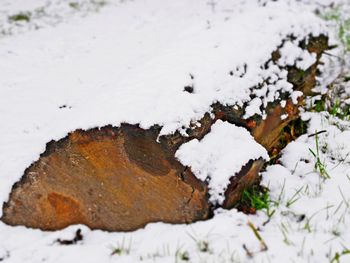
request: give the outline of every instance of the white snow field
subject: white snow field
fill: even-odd
[[[186,127],[198,121],[214,102],[240,105],[249,101],[245,114],[247,118],[256,114],[264,115],[259,106],[274,100],[282,92],[288,92],[293,99],[300,95],[292,90],[286,79],[286,72],[270,64],[266,70],[263,66],[273,52],[289,34],[295,36],[297,40],[286,42],[282,49],[281,65],[289,65],[298,60],[297,66],[304,69],[314,63],[315,56],[298,48],[297,41],[311,35],[327,34],[336,35],[336,25],[320,18],[314,11],[321,10],[333,1],[250,1],[164,0],[105,1],[97,0],[0,0],[0,203],[7,201],[12,185],[20,179],[26,169],[44,151],[47,141],[61,139],[70,131],[126,122],[148,128],[156,123],[162,126],[161,134],[169,134],[178,130],[185,134]],[[280,164],[268,166],[263,175],[263,184],[269,188],[271,202],[269,211],[261,210],[255,215],[247,215],[235,210],[218,210],[212,219],[187,225],[176,225],[153,223],[137,231],[126,233],[111,233],[90,229],[81,225],[71,226],[61,231],[51,232],[8,226],[0,222],[0,262],[32,263],[45,262],[286,262],[350,262],[350,121],[338,118],[326,112],[305,112],[302,119],[310,120],[307,133],[291,143],[283,150]],[[220,203],[220,193],[225,189],[228,175],[236,171],[251,158],[268,158],[265,150],[242,128],[219,121],[204,139],[184,144],[176,154],[180,161],[192,167],[197,176],[204,179],[211,174],[212,197]],[[316,89],[324,91],[331,77],[340,71],[340,65],[332,63],[338,58],[330,56],[325,58],[324,72]],[[279,79],[276,85],[267,86],[256,92],[257,98],[249,102],[250,89],[269,77]],[[213,143],[218,137],[234,135],[228,143],[250,145],[245,152],[227,149],[227,143]],[[71,239],[80,227],[84,239],[73,245],[60,245],[56,239]],[[184,92],[184,86],[193,86],[194,93]],[[326,173],[315,170],[315,164],[324,168]],[[231,161],[221,157],[224,153],[231,157]],[[336,1],[344,5],[348,1]]]

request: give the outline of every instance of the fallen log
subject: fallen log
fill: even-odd
[[[225,191],[225,201],[219,205],[209,201],[208,182],[198,179],[189,167],[184,166],[175,157],[175,153],[180,146],[193,139],[201,140],[210,130],[212,125],[219,119],[248,129],[257,142],[270,151],[278,142],[281,130],[291,121],[297,119],[299,112],[298,107],[303,104],[303,97],[299,97],[298,104],[287,98],[285,105],[281,105],[281,99],[267,105],[265,109],[266,119],[256,115],[244,119],[244,107],[222,105],[218,103],[212,104],[212,112],[205,114],[199,123],[186,131],[188,136],[183,136],[179,131],[171,135],[159,136],[161,127],[157,126],[144,130],[135,125],[123,124],[119,127],[108,126],[87,130],[77,130],[58,141],[52,141],[47,144],[46,150],[37,161],[27,168],[21,180],[13,186],[8,202],[4,204],[2,221],[10,225],[20,225],[47,230],[57,230],[72,224],[84,224],[93,229],[101,229],[111,231],[130,231],[144,226],[148,223],[160,221],[170,223],[187,223],[210,218],[215,207],[232,208],[240,198],[243,190],[255,183],[264,164],[262,159],[252,160],[245,164],[237,174],[233,174]],[[303,48],[315,53],[317,57],[316,63],[302,73],[294,67],[288,67],[288,81],[293,84],[294,89],[310,94],[315,84],[316,70],[322,52],[328,48],[326,37],[321,36],[300,44]],[[278,50],[272,54],[271,62],[276,62],[278,57]]]

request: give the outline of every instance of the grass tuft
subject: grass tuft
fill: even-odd
[[[338,28],[338,37],[344,47],[346,52],[350,52],[350,18],[349,18],[345,16],[344,18],[344,11],[343,13],[341,9],[339,6],[330,10],[321,16],[324,19],[328,21],[333,21],[337,24]]]
[[[20,12],[20,13],[10,16],[9,17],[9,21],[12,22],[22,22],[20,21],[26,22],[30,22],[31,16],[32,15],[28,12]]]
[[[71,2],[70,1],[69,6],[74,9],[79,9],[79,7],[80,7],[78,2]]]
[[[271,218],[275,212],[275,210],[271,210],[271,205],[274,201],[270,200],[268,189],[260,186],[256,186],[249,189],[245,189],[243,192],[241,199],[238,205],[238,209],[242,211],[247,214],[254,214],[259,210],[264,210],[269,218]]]
[[[116,255],[120,256],[121,255],[129,255],[131,250],[131,238],[128,244],[125,243],[125,239],[123,238],[122,242],[118,242],[117,245],[118,246],[112,247],[112,249],[111,256]]]
[[[316,148],[316,152],[309,148],[309,150],[313,156],[314,156],[316,161],[315,162],[315,169],[319,172],[320,176],[324,179],[329,179],[330,177],[326,169],[326,168],[325,164],[321,161],[319,150],[319,142],[318,137],[318,133],[316,130],[315,135],[315,140]]]
[[[350,254],[350,250],[346,248],[344,248],[344,250],[340,252],[336,252],[333,258],[332,258],[330,262],[333,263],[340,263],[340,261],[341,257],[346,255]]]
[[[178,249],[175,254],[175,261],[176,263],[179,261],[177,260],[184,261],[190,261],[190,259],[189,252],[187,251],[183,251],[179,249]]]

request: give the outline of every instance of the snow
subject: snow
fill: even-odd
[[[42,28],[55,26],[63,22],[68,19],[71,19],[75,17],[84,17],[91,13],[98,12],[107,2],[103,0],[77,0],[73,1],[67,0],[54,1],[42,0],[31,1],[23,0],[15,0],[13,1],[2,1],[0,8],[0,37],[23,33],[32,30],[37,30]],[[13,20],[12,18],[19,14],[25,15],[28,21],[18,20]]]
[[[292,102],[295,104],[299,103],[298,102],[298,98],[302,96],[304,94],[300,91],[293,91],[291,95]]]
[[[280,103],[281,107],[284,108],[285,108],[286,104],[286,100],[281,100]]]
[[[245,113],[244,118],[248,119],[256,114],[261,115],[261,111],[260,108],[262,104],[262,102],[260,98],[255,98],[251,100],[245,110]]]
[[[212,125],[210,133],[205,136],[201,141],[194,139],[181,145],[175,155],[183,165],[191,167],[191,171],[202,181],[208,181],[210,200],[213,203],[217,203],[221,204],[224,200],[224,194],[230,181],[230,177],[234,176],[237,173],[251,160],[263,159],[267,161],[269,157],[265,148],[256,142],[246,129],[220,120],[218,120]]]
[[[280,120],[284,120],[288,118],[288,114],[282,114],[280,118],[282,119]]]
[[[73,8],[67,0],[1,0],[0,9],[0,164],[0,203],[6,201],[13,184],[20,179],[24,171],[43,152],[48,141],[60,139],[72,130],[127,122],[147,128],[157,123],[163,127],[161,134],[168,134],[187,126],[201,118],[214,102],[241,106],[247,102],[246,116],[267,115],[261,108],[277,98],[280,92],[287,92],[296,104],[299,93],[292,91],[292,85],[287,82],[287,72],[269,62],[267,69],[262,66],[287,36],[292,34],[299,40],[311,34],[317,35],[333,29],[313,13],[313,9],[322,7],[334,1],[227,1],[186,0],[170,1],[158,0],[108,1],[101,5],[99,1],[85,0],[74,1],[80,8]],[[327,114],[306,112],[302,118],[310,120],[307,133],[285,147],[279,164],[269,166],[262,175],[264,184],[270,188],[271,209],[275,211],[270,219],[265,210],[253,215],[246,215],[235,210],[218,210],[212,219],[187,225],[149,224],[143,229],[128,233],[110,233],[89,229],[83,225],[71,226],[61,231],[51,232],[8,226],[0,222],[0,261],[9,262],[150,262],[184,262],[180,256],[187,252],[191,262],[282,262],[329,262],[348,248],[350,242],[349,219],[349,178],[350,164],[348,160],[350,123]],[[184,164],[191,166],[198,176],[204,179],[211,173],[210,185],[219,199],[228,177],[236,172],[251,158],[267,157],[261,146],[257,145],[244,129],[224,122],[218,121],[201,141],[192,141],[182,146],[176,154]],[[281,65],[295,64],[303,70],[313,63],[315,56],[298,49],[295,41],[285,41]],[[327,93],[327,86],[340,69],[332,64],[335,58],[327,57],[320,69],[325,73],[318,78],[319,84],[315,90]],[[315,159],[309,149],[315,150],[315,136],[308,136],[323,130],[328,131],[319,135],[320,157],[331,178],[324,181],[315,167]],[[71,239],[78,228],[82,229],[84,239],[75,245],[63,246],[56,243],[57,239]],[[9,17],[20,12],[31,12],[30,22],[10,22]],[[268,247],[268,251],[263,251],[248,222],[257,228]],[[273,82],[251,92],[252,88],[268,78]],[[183,92],[184,86],[194,86],[194,93]],[[349,255],[342,255],[341,262],[349,262]],[[243,245],[253,254],[253,258],[248,257]],[[120,255],[111,255],[115,248],[121,250]],[[250,95],[257,96],[252,102]]]
[[[298,68],[305,70],[307,69],[316,62],[316,54],[312,53],[310,53],[307,51],[302,49],[298,46],[298,42],[286,42],[280,49],[280,53],[281,57],[278,61],[279,66],[294,66],[294,65]]]
[[[339,163],[331,160],[330,155],[322,155],[321,159],[326,161],[332,179],[322,180],[314,167],[314,160],[308,148],[315,149],[315,138],[306,134],[287,146],[282,155],[281,164],[268,166],[263,175],[263,184],[269,187],[271,199],[277,202],[271,207],[276,211],[267,224],[268,217],[263,211],[255,215],[246,215],[235,210],[218,210],[213,219],[186,225],[170,225],[162,223],[149,224],[145,228],[129,233],[108,233],[96,230],[92,231],[82,225],[72,226],[61,231],[46,232],[18,227],[9,227],[0,222],[0,258],[4,255],[6,259],[4,262],[69,262],[76,260],[88,262],[187,262],[180,259],[182,254],[187,253],[191,262],[278,262],[282,259],[287,262],[330,262],[337,252],[341,253],[350,241],[350,233],[347,226],[350,224],[349,207],[350,196],[347,190],[350,186],[349,173],[350,161]],[[324,113],[307,113],[310,123],[308,134],[313,134],[315,130],[333,130],[335,126],[343,125],[343,122]],[[72,239],[77,228],[81,228],[84,239],[76,245],[66,246],[58,245],[57,239]],[[265,252],[261,251],[260,244],[249,227],[248,222],[252,223],[259,231],[268,248]],[[319,134],[321,145],[333,142],[333,137],[328,133]],[[244,244],[253,255],[250,259],[242,247]],[[120,255],[112,255],[113,249],[121,249]],[[348,262],[349,256],[343,255],[340,262]],[[347,145],[346,151],[350,152],[350,144],[344,139],[343,143]]]
[[[255,2],[240,3],[238,7],[229,1],[219,2],[214,13],[205,1],[176,1],[140,0],[113,4],[85,17],[75,17],[52,27],[10,35],[0,39],[0,66],[1,78],[0,117],[3,124],[0,136],[0,144],[3,150],[0,154],[2,184],[0,184],[0,203],[7,199],[12,185],[20,178],[24,170],[43,152],[47,141],[61,139],[69,132],[78,128],[84,129],[111,124],[117,126],[123,122],[138,124],[145,129],[155,124],[162,125],[161,135],[171,133],[201,118],[210,108],[214,102],[233,105],[241,105],[250,99],[250,89],[272,74],[278,74],[281,79],[276,85],[269,85],[266,90],[268,97],[265,102],[274,100],[280,90],[290,91],[291,85],[286,80],[286,74],[274,65],[265,70],[261,66],[270,58],[271,54],[287,35],[292,33],[299,39],[311,33],[317,35],[324,31],[323,21],[309,12],[278,2],[263,6]],[[246,72],[243,77],[228,74],[231,70],[244,68],[246,64]],[[194,85],[194,94],[182,91],[186,85]]]

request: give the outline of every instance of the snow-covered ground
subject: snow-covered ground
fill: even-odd
[[[271,65],[266,69],[262,66],[286,36],[292,34],[300,40],[309,34],[330,33],[337,31],[336,25],[327,22],[314,14],[315,8],[323,10],[330,1],[272,1],[140,0],[130,1],[0,0],[0,203],[6,201],[12,186],[21,176],[26,168],[44,151],[46,142],[63,137],[72,130],[109,124],[118,125],[122,122],[139,123],[141,127],[147,128],[154,124],[163,125],[162,135],[181,130],[200,119],[214,101],[240,105],[249,101],[250,89],[268,77],[280,79],[274,86],[268,86],[247,109],[246,118],[260,112],[259,106],[273,100],[282,91],[296,97],[286,79],[286,72]],[[0,222],[0,261],[11,262],[166,262],[330,262],[350,262],[350,234],[350,123],[326,112],[304,112],[303,119],[310,121],[307,133],[288,145],[283,151],[279,164],[269,166],[263,174],[263,184],[270,189],[270,209],[260,211],[255,215],[246,215],[235,210],[217,210],[213,219],[188,225],[150,224],[143,229],[129,233],[108,233],[89,229],[84,226],[72,226],[58,232],[47,232],[19,227],[11,227]],[[206,135],[209,139],[187,144],[178,153],[180,160],[197,163],[199,169],[208,169],[220,174],[226,171],[227,160],[209,165],[200,159],[188,160],[189,153],[201,151],[204,159],[219,156],[226,145],[212,145],[210,139],[236,131],[258,150],[258,145],[244,132],[233,126],[217,123],[224,131]],[[296,42],[290,41],[284,47],[280,64],[287,65],[298,59],[298,66],[304,68],[314,63],[314,56],[297,48]],[[323,90],[330,78],[340,71],[340,64],[335,68],[337,57],[327,57],[323,68],[325,77],[319,79],[319,90]],[[84,239],[73,245],[60,245],[56,239],[72,239],[80,227]],[[193,86],[194,93],[184,92],[184,86]],[[254,158],[265,156],[265,152],[259,151]],[[216,147],[211,154],[202,153]]]

